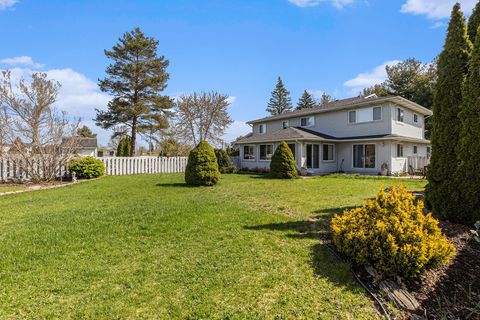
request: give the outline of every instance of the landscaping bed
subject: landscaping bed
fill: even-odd
[[[412,293],[426,311],[428,319],[480,319],[480,245],[471,237],[470,228],[463,225],[441,221],[440,226],[449,239],[454,245],[457,252],[448,265],[443,266],[434,270],[427,271],[418,281],[407,284]]]

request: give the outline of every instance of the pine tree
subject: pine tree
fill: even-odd
[[[307,109],[315,107],[316,105],[315,101],[310,93],[306,90],[304,90],[304,92],[299,100],[297,105],[296,110]]]
[[[320,106],[322,106],[331,102],[334,100],[330,95],[324,92],[323,94],[322,92],[322,95],[320,99]]]
[[[275,88],[269,101],[268,106],[266,110],[272,115],[278,115],[283,113],[292,109],[292,105],[290,96],[290,92],[286,89],[280,77],[279,77]]]
[[[292,179],[298,177],[298,173],[296,169],[296,165],[295,160],[293,154],[291,150],[285,141],[281,141],[279,145],[276,149],[274,154],[272,157],[270,165],[270,177],[278,179]]]
[[[480,70],[480,33],[477,32],[471,59],[469,62],[469,69],[463,90],[463,100],[462,109],[459,114],[462,125],[460,135],[460,140],[458,146],[458,170],[456,176],[456,180],[459,192],[459,205],[455,215],[451,215],[449,218],[454,221],[472,224],[476,221],[480,220],[480,171],[478,167],[478,158],[480,154]]]
[[[88,126],[84,125],[84,126],[80,128],[77,130],[77,134],[82,137],[91,138],[96,138],[97,136],[97,134],[94,134]]]
[[[106,69],[107,77],[99,82],[99,86],[102,91],[110,94],[114,97],[108,104],[108,111],[103,111],[96,109],[96,124],[105,129],[110,129],[120,124],[131,128],[131,143],[130,152],[132,157],[135,150],[137,133],[148,132],[168,127],[167,118],[171,113],[167,110],[173,107],[173,102],[169,97],[159,94],[166,88],[169,75],[166,70],[170,62],[163,56],[157,56],[158,40],[145,36],[141,29],[137,28],[132,31],[125,33],[111,51],[105,50],[105,55],[114,61]]]
[[[479,27],[480,27],[480,1],[479,1],[473,10],[472,13],[469,18],[468,23],[468,28],[467,30],[469,38],[472,43],[474,43],[476,39],[476,35]]]
[[[456,148],[460,135],[460,128],[459,113],[462,102],[462,86],[467,70],[469,56],[471,49],[471,44],[468,39],[464,15],[460,10],[458,2],[453,8],[447,32],[446,42],[438,60],[438,76],[433,107],[432,154],[426,191],[427,201],[436,214],[447,218],[456,215],[458,200],[458,194],[454,179],[458,164]]]

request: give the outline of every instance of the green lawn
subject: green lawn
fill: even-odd
[[[112,177],[68,187],[0,197],[0,318],[74,318],[119,319],[155,318],[166,319],[280,319],[300,318],[311,319],[373,319],[378,317],[371,301],[353,281],[346,265],[336,260],[318,240],[321,226],[311,221],[315,218],[338,212],[339,208],[360,204],[364,198],[373,197],[379,187],[400,180],[341,176],[319,177],[289,181],[268,180],[258,176],[240,175],[224,175],[218,186],[211,188],[193,188],[183,185],[183,175],[141,175]],[[422,190],[424,181],[404,180],[410,189]]]
[[[0,184],[0,194],[3,193],[7,192],[18,191],[26,189],[25,187],[13,185],[5,184]]]

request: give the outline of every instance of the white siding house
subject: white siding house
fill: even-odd
[[[252,127],[252,133],[234,143],[240,147],[240,166],[244,168],[269,170],[270,159],[275,149],[281,141],[287,142],[295,156],[297,168],[310,174],[323,174],[337,172],[353,172],[367,174],[390,174],[410,171],[412,169],[421,169],[428,162],[430,151],[430,142],[424,138],[425,132],[424,124],[425,118],[432,115],[431,111],[413,102],[398,96],[380,98],[374,95],[367,97],[358,97],[334,101],[325,105],[309,109],[297,110],[248,122]]]

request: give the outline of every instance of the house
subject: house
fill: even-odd
[[[69,138],[64,138],[63,140],[63,144],[68,143],[72,140],[70,139],[75,139],[74,143],[75,143],[76,148],[74,153],[77,155],[82,156],[90,156],[97,157],[98,149],[98,147],[97,138],[90,138],[86,137],[76,136],[77,137]]]
[[[412,164],[421,170],[428,161],[431,150],[430,141],[425,139],[425,119],[432,115],[431,111],[413,102],[399,96],[379,97],[372,95],[365,97],[357,97],[334,101],[330,103],[310,109],[297,110],[248,122],[252,127],[252,133],[234,142],[240,149],[240,168],[269,169],[270,161],[275,149],[282,140],[288,144],[294,156],[298,169],[307,174],[324,174],[336,172],[346,172],[368,174],[391,174],[408,172]],[[420,159],[424,161],[411,161]]]

